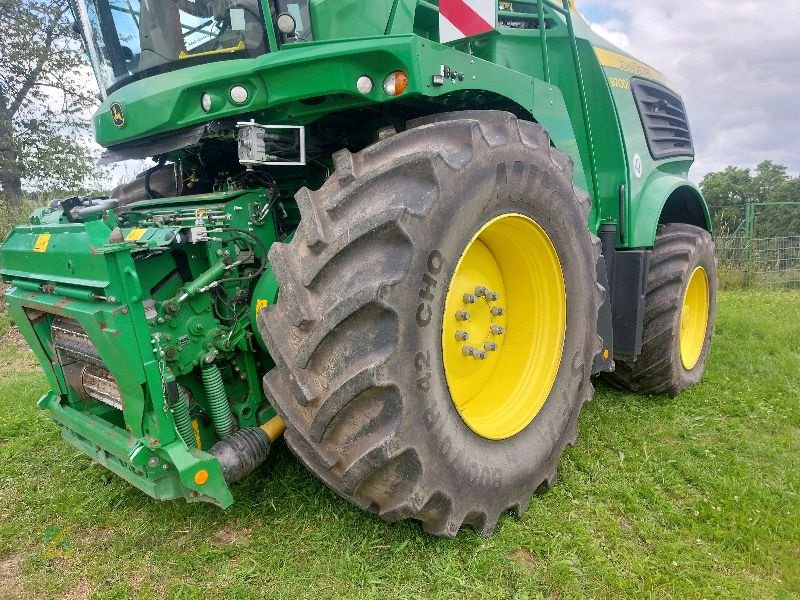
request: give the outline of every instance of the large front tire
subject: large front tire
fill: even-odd
[[[303,220],[291,244],[274,244],[269,257],[281,287],[279,303],[261,312],[258,326],[277,365],[265,378],[265,392],[287,425],[286,442],[308,468],[344,498],[386,520],[416,519],[432,534],[453,537],[464,524],[489,536],[503,510],[522,514],[537,487],[554,484],[557,464],[566,444],[576,441],[578,413],[593,391],[590,379],[593,359],[601,347],[595,326],[603,291],[595,281],[600,242],[587,232],[589,197],[572,187],[572,165],[567,156],[553,149],[543,128],[505,113],[479,112],[442,115],[421,122],[354,155],[344,150],[335,156],[336,173],[317,193],[303,190],[297,196]],[[478,369],[496,359],[503,381],[487,372],[471,384],[496,395],[497,412],[488,404],[470,414],[461,358]],[[472,344],[482,343],[498,325],[508,328],[506,346],[453,353],[454,344],[465,341],[456,320],[473,303]],[[478,244],[488,266],[473,283],[470,268],[459,268]],[[501,294],[472,298],[468,296],[489,272]],[[514,395],[507,388],[524,377],[530,392]],[[547,268],[539,268],[530,247],[549,255]],[[492,309],[505,302],[504,315]],[[503,367],[503,357],[517,356]]]

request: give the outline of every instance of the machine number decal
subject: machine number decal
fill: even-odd
[[[258,299],[256,302],[256,316],[264,309],[268,307],[269,303],[268,300],[264,299]]]
[[[133,230],[125,237],[126,241],[136,241],[140,240],[147,231],[147,228],[138,228]]]
[[[40,234],[37,238],[33,248],[34,252],[42,253],[46,252],[48,246],[51,238],[51,234]]]
[[[614,76],[608,78],[610,84],[612,88],[615,88],[627,91],[631,90],[630,89],[630,81],[626,79],[619,77],[612,77]]]

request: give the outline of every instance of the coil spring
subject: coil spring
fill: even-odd
[[[217,433],[221,440],[231,435],[234,429],[232,415],[228,401],[221,373],[219,369],[216,365],[211,364],[203,367],[202,372],[202,379],[209,406],[209,411]]]
[[[178,399],[172,406],[172,413],[176,428],[180,436],[189,448],[196,448],[197,444],[187,402],[182,387],[178,384]]]

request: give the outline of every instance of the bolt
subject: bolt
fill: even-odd
[[[476,351],[476,349],[470,346],[464,346],[462,349],[462,354],[465,356],[473,356]]]
[[[162,469],[166,471],[167,470],[169,470],[169,464],[165,463],[162,465]]]
[[[111,303],[115,303],[117,302],[117,298],[113,295],[108,297],[108,301]]]
[[[460,330],[456,332],[455,336],[457,341],[465,341],[469,340],[470,337],[468,332],[461,330]]]
[[[505,331],[504,327],[497,325],[493,325],[490,329],[491,333],[494,335],[502,335],[506,332]]]
[[[460,321],[466,321],[470,319],[471,317],[470,313],[466,311],[460,310],[456,312],[456,319]]]
[[[477,302],[477,296],[474,294],[466,293],[468,294],[464,294],[463,299],[465,304],[473,304]]]
[[[155,468],[159,463],[160,462],[158,457],[154,456],[152,456],[148,461],[148,466],[152,468]]]
[[[499,307],[492,307],[491,310],[491,314],[494,316],[501,316],[505,314],[505,312],[503,308]]]
[[[484,349],[487,351],[492,352],[496,351],[498,347],[496,343],[492,342],[486,342],[484,345]]]
[[[482,286],[479,286],[475,288],[475,294],[480,297],[485,297],[488,291],[488,289]]]
[[[492,291],[488,291],[490,292],[487,292],[486,297],[488,301],[497,301],[499,296],[498,296],[497,292]]]
[[[485,352],[483,351],[478,350],[473,353],[473,357],[477,360],[485,360],[487,356]]]

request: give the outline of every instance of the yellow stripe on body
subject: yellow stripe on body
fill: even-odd
[[[601,48],[594,48],[597,57],[602,67],[616,69],[629,74],[629,75],[653,80],[661,83],[674,91],[675,87],[671,80],[658,71],[638,60],[622,54]]]

